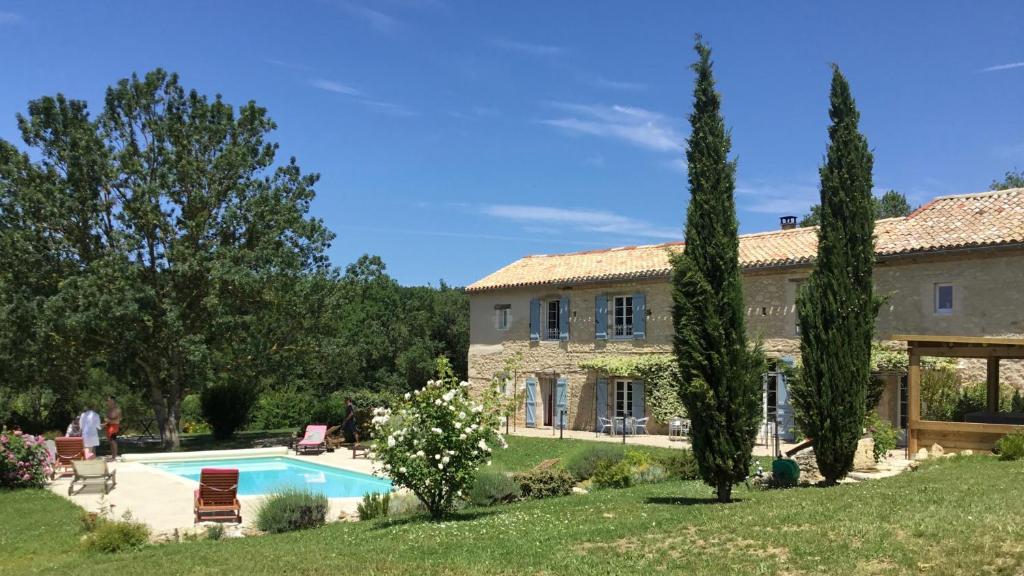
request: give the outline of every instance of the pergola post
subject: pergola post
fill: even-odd
[[[907,440],[908,460],[918,451],[917,424],[920,420],[920,357],[912,344],[911,344],[908,350],[909,355],[908,372],[908,407]]]
[[[987,412],[994,414],[999,412],[999,357],[989,357],[987,360],[986,381],[987,387]]]

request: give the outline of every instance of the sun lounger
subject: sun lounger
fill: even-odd
[[[57,470],[60,470],[60,476],[69,475],[74,473],[72,462],[76,460],[85,460],[85,449],[82,437],[59,437],[55,439],[56,447],[56,460],[54,466],[54,474],[57,475]]]
[[[79,484],[79,491],[88,486],[102,486],[104,494],[108,494],[116,485],[116,471],[110,471],[105,460],[73,460],[71,463],[73,468],[74,476],[68,488],[68,495],[73,495],[75,486]]]
[[[202,468],[200,475],[200,484],[194,493],[194,501],[195,523],[206,521],[229,522],[241,523],[240,504],[237,496],[239,473],[237,469]]]
[[[296,445],[295,450],[296,454],[321,454],[327,449],[326,438],[327,426],[319,424],[312,424],[307,426],[304,437]]]

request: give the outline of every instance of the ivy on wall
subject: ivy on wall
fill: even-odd
[[[664,423],[676,417],[685,417],[686,413],[679,396],[679,377],[677,365],[673,356],[666,354],[644,354],[642,355],[601,356],[581,362],[578,367],[585,370],[593,370],[604,375],[630,377],[638,378],[644,382],[646,394],[646,404],[649,414],[656,420]]]

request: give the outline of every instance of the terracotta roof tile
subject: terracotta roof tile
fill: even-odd
[[[876,252],[880,257],[942,250],[1024,243],[1024,188],[1009,190],[935,198],[907,217],[879,220],[876,224]],[[667,276],[670,272],[669,253],[685,246],[680,242],[625,247],[565,254],[527,256],[466,287],[469,292],[511,287],[643,279]],[[809,227],[744,235],[740,236],[740,265],[744,268],[758,268],[812,263],[816,254],[817,227]]]

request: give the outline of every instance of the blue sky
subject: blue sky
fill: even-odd
[[[862,127],[875,153],[875,184],[881,190],[895,187],[917,204],[938,195],[979,191],[1012,167],[1024,169],[1024,2],[905,2],[897,3],[751,2],[711,8],[712,3],[577,1],[496,2],[391,0],[296,2],[0,2],[0,138],[19,141],[14,117],[30,99],[57,92],[87,100],[98,110],[105,87],[125,76],[160,66],[180,73],[185,85],[239,104],[253,98],[276,119],[282,160],[293,154],[305,170],[322,173],[313,210],[337,235],[330,256],[341,267],[365,253],[380,254],[402,284],[467,284],[524,255],[679,240],[687,197],[683,151],[692,88],[693,34],[700,31],[711,44],[738,167],[737,201],[742,232],[775,229],[782,214],[801,214],[817,197],[817,169],[825,152],[830,61],[838,63],[850,80],[862,114]]]

